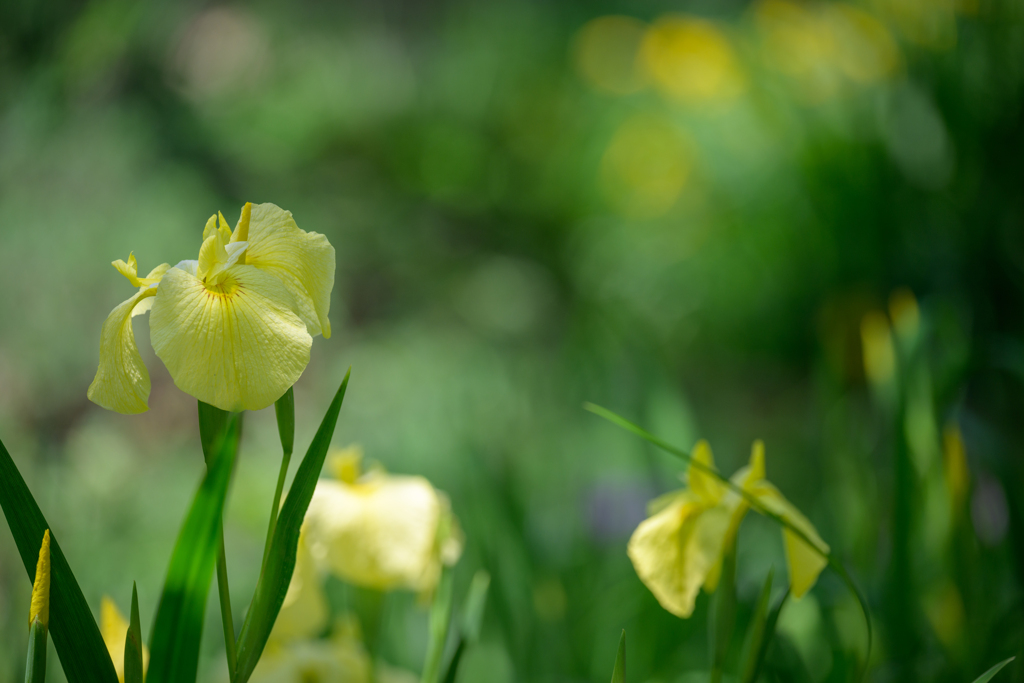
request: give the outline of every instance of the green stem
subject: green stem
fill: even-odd
[[[824,552],[805,533],[778,514],[764,507],[758,499],[738,485],[723,476],[714,468],[692,459],[689,453],[671,445],[626,419],[607,409],[586,401],[583,408],[637,435],[661,449],[681,459],[690,466],[712,477],[744,499],[752,509],[770,518],[794,534],[827,561],[828,565],[838,574],[857,599],[865,621],[867,637],[866,655],[859,679],[866,680],[872,647],[873,633],[870,615],[866,600],[838,559],[828,552]]]
[[[44,683],[46,674],[47,636],[48,628],[36,618],[31,625],[27,656],[25,683]]]
[[[226,652],[230,680],[234,682],[236,662],[236,642],[231,605],[226,560],[223,526],[221,524],[220,535],[220,544],[217,562],[217,579]]]
[[[261,565],[261,569],[266,566],[277,521],[280,507],[280,503],[292,453],[289,451],[285,451],[282,458],[270,515],[264,553]]]

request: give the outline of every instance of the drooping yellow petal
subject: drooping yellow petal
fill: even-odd
[[[150,322],[153,347],[179,388],[202,401],[227,411],[258,410],[273,404],[300,376],[308,363],[312,340],[302,320],[294,313],[291,294],[277,278],[251,266],[235,266],[229,269],[222,284],[211,291],[196,277],[193,262],[183,262],[165,273],[159,287]]]
[[[701,440],[695,446],[691,454],[691,463],[688,469],[688,486],[700,499],[705,505],[715,505],[724,494],[725,488],[717,479],[700,467],[715,470],[715,466],[712,451],[707,441]]]
[[[705,507],[696,495],[684,496],[640,524],[629,541],[627,553],[639,577],[666,610],[682,618],[689,617],[692,613],[697,593],[705,582],[708,573],[721,554],[723,537],[729,521],[728,515],[721,507]]]
[[[126,414],[136,414],[148,410],[148,397],[151,387],[148,373],[137,348],[131,323],[132,313],[139,302],[156,294],[156,288],[145,288],[118,306],[111,312],[102,327],[98,370],[88,390],[88,398],[102,407]]]
[[[48,626],[49,619],[50,591],[50,531],[46,529],[43,536],[37,562],[30,605],[29,625],[37,620],[44,626]]]
[[[822,570],[826,567],[828,562],[825,556],[831,551],[829,545],[823,541],[810,521],[772,485],[765,481],[753,485],[751,492],[764,507],[788,522],[801,531],[812,543],[813,547],[787,528],[783,530],[784,544],[790,579],[791,592],[795,598],[800,598],[813,586]]]
[[[246,263],[261,269],[280,279],[293,294],[296,304],[296,311],[305,323],[311,335],[323,334],[325,338],[330,338],[331,330],[328,316],[335,271],[335,251],[325,236],[314,232],[306,232],[298,228],[291,214],[273,204],[266,203],[252,206],[248,232],[248,248],[246,254]]]
[[[273,628],[272,637],[277,643],[295,639],[313,638],[319,635],[327,625],[329,610],[326,596],[303,532],[300,536],[297,551],[295,568],[281,609]]]
[[[358,585],[382,590],[402,588],[423,592],[432,590],[439,574],[438,534],[446,504],[427,480],[421,477],[388,475],[374,472],[353,485],[338,481],[322,480],[318,483],[305,519],[307,537],[314,557],[338,577]]]

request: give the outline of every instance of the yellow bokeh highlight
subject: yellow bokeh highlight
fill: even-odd
[[[956,10],[970,15],[977,11],[977,4],[973,2],[959,2],[955,0],[875,0],[872,4],[879,14],[908,41],[933,50],[943,51],[955,48],[957,41]]]
[[[722,30],[709,21],[681,15],[669,15],[659,19],[648,29],[641,46],[642,62],[653,83],[664,96],[691,105],[698,105],[731,101],[745,91],[746,79],[731,42]]]
[[[662,117],[646,114],[637,114],[625,121],[614,134],[602,158],[600,168],[600,184],[604,195],[615,211],[626,218],[647,219],[662,216],[672,208],[691,175],[692,169],[691,155],[683,135],[671,122]]]
[[[754,7],[754,19],[761,41],[762,57],[768,66],[790,77],[805,100],[812,103],[823,102],[838,95],[851,84],[867,85],[885,80],[896,71],[900,63],[900,54],[895,41],[886,26],[872,14],[852,6],[839,3],[825,3],[810,7],[785,0],[765,0]]]
[[[884,314],[878,311],[871,311],[864,316],[861,323],[861,336],[865,373],[870,382],[878,387],[886,384],[893,379],[896,367],[896,355],[891,332],[888,320]]]
[[[573,57],[576,69],[583,79],[596,90],[616,95],[625,95],[637,92],[645,86],[644,74],[638,63],[638,53],[646,28],[644,23],[634,18],[623,16],[603,16],[591,20],[580,29],[574,41]]]
[[[959,427],[955,424],[948,424],[944,430],[943,435],[943,466],[944,474],[951,500],[951,506],[955,515],[960,512],[965,504],[970,484],[970,474],[966,456],[966,450]]]
[[[920,312],[917,300],[912,291],[906,288],[901,288],[896,290],[891,294],[889,304],[889,311],[893,327],[898,337],[909,342],[916,339],[920,330]]]

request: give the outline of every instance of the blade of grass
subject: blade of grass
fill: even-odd
[[[271,509],[261,569],[266,565],[280,508],[280,503],[284,485],[294,447],[294,433],[295,413],[293,388],[289,388],[285,395],[275,403],[275,410],[283,454]]]
[[[770,598],[774,575],[774,568],[771,568],[768,574],[759,597],[748,631],[744,648],[743,664],[740,683],[754,683],[759,673],[763,658],[762,644],[765,640],[766,627],[769,615]]]
[[[117,683],[117,676],[95,620],[56,537],[51,530],[51,564],[50,619],[48,627],[63,669],[69,683]],[[40,543],[48,524],[6,448],[0,441],[0,503],[30,581],[34,581]]]
[[[976,679],[973,683],[987,683],[1002,669],[1008,664],[1016,658],[1014,657],[1010,657],[996,664]]]
[[[283,602],[294,569],[300,528],[311,499],[330,444],[348,385],[351,369],[349,369],[299,467],[278,517],[271,544],[268,562],[263,568],[239,638],[238,653],[234,683],[245,683],[251,675],[263,651]]]
[[[623,417],[603,407],[587,402],[584,409],[595,414],[624,429],[633,433],[666,452],[679,458],[692,467],[714,478],[722,484],[745,499],[752,509],[772,519],[802,540],[823,558],[845,584],[857,600],[864,618],[867,636],[867,647],[859,679],[866,679],[873,641],[873,631],[867,601],[842,564],[833,554],[822,552],[806,534],[781,516],[764,507],[755,497],[741,487],[723,476],[715,469],[692,459],[689,453],[664,441]]]
[[[723,673],[735,622],[736,606],[735,576],[736,570],[735,537],[723,556],[719,584],[713,595],[713,605],[710,611],[711,628],[708,630],[711,638],[711,683],[720,683]]]
[[[190,683],[196,680],[200,645],[206,602],[219,547],[219,533],[224,504],[234,465],[241,425],[240,416],[232,416],[213,450],[214,456],[201,483],[177,538],[151,634],[151,659],[147,679],[151,683]]]
[[[222,516],[218,526],[219,545],[216,563],[218,594],[225,645],[225,655],[227,660],[229,675],[234,671],[236,659],[236,641],[230,595]],[[200,435],[204,458],[208,468],[214,453],[215,441],[224,429],[230,414],[199,400],[198,409]],[[238,414],[238,420],[242,421],[242,414]],[[233,458],[237,457],[237,445]]]
[[[137,587],[133,581],[133,589],[130,622],[125,641],[124,660],[124,683],[143,683],[144,672],[143,667],[142,641],[137,592]]]
[[[467,649],[478,641],[481,628],[485,604],[490,582],[490,576],[486,571],[478,570],[473,577],[460,618],[460,630],[457,645],[443,678],[444,683],[454,683],[461,660]]]
[[[429,618],[429,638],[426,657],[421,677],[421,683],[437,683],[443,654],[448,638],[453,596],[452,577],[452,570],[446,566],[442,572],[434,597]]]
[[[624,683],[625,679],[625,630],[623,629],[620,638],[615,662],[611,679],[611,683]]]

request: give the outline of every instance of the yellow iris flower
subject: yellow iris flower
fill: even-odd
[[[629,541],[627,552],[639,577],[665,609],[682,618],[692,615],[697,594],[702,585],[709,593],[714,591],[720,578],[723,555],[733,544],[740,524],[750,506],[746,499],[706,472],[691,464],[688,471],[689,487],[658,498],[650,504],[651,516],[639,525]],[[830,550],[811,524],[775,487],[765,480],[764,443],[757,440],[753,446],[750,463],[732,476],[731,482],[748,494],[765,509],[785,520],[799,530],[813,543],[813,547],[789,529],[782,529],[792,595],[801,598],[812,586],[828,562],[821,554]],[[692,455],[693,462],[714,469],[712,450],[704,440],[695,445]]]
[[[378,469],[360,475],[361,450],[347,449],[331,455],[327,466],[336,473],[337,480],[322,479],[318,483],[304,521],[304,533],[313,557],[323,568],[350,583],[379,590],[408,589],[425,594],[431,593],[439,580],[442,565],[453,565],[462,553],[462,537],[447,496],[436,489],[424,477],[390,475]]]
[[[271,405],[293,385],[308,364],[313,335],[330,336],[329,309],[335,271],[335,252],[325,236],[300,230],[289,212],[274,205],[247,203],[233,232],[220,213],[206,223],[198,259],[182,261],[175,266],[163,264],[140,279],[135,255],[112,263],[139,291],[112,311],[102,327],[99,367],[87,395],[93,402],[120,413],[133,414],[146,411],[151,381],[135,342],[131,318],[151,310],[150,328],[153,347],[179,388],[202,401],[227,411],[257,410]]]
[[[124,683],[124,661],[126,638],[129,628],[129,623],[110,597],[104,596],[101,602],[100,621],[100,632],[111,658],[120,683]],[[148,648],[143,644],[143,672],[148,668],[149,656]]]

